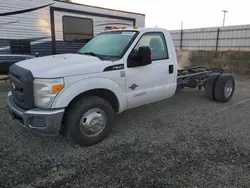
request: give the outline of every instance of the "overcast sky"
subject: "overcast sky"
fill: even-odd
[[[157,26],[159,27],[163,27],[167,29],[180,29],[182,20],[184,23],[184,28],[210,27],[222,25],[223,15],[222,10],[224,9],[229,11],[226,15],[226,25],[231,25],[250,24],[250,0],[183,0],[72,0],[74,2],[114,9],[136,12],[142,13],[146,14],[146,26],[151,27]]]

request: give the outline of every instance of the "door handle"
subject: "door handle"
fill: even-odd
[[[174,65],[169,65],[169,74],[173,74],[174,70]]]

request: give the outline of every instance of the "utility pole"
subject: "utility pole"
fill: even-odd
[[[223,28],[225,25],[225,18],[227,12],[229,12],[225,10],[221,11],[224,13],[223,20]]]

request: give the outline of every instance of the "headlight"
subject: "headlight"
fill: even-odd
[[[34,98],[35,106],[43,108],[49,108],[51,105],[55,97],[64,87],[64,82],[63,78],[57,78],[55,79],[35,79],[33,83],[34,94]]]

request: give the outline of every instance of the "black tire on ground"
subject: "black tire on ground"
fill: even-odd
[[[90,97],[84,97],[78,101],[72,106],[70,108],[68,112],[66,117],[65,124],[67,132],[67,136],[68,136],[72,139],[78,144],[84,146],[88,146],[96,144],[100,142],[105,139],[111,131],[114,124],[114,110],[113,110],[111,105],[105,100],[99,97],[92,96]],[[104,127],[98,134],[89,136],[85,131],[84,133],[81,123],[82,118],[90,109],[99,109],[106,114],[106,124]]]
[[[218,79],[215,86],[215,97],[216,101],[224,103],[229,101],[232,97],[234,93],[235,87],[235,80],[233,76],[228,74],[222,74]]]
[[[205,84],[205,96],[211,100],[215,100],[215,86],[217,81],[221,74],[219,73],[213,73],[209,75]]]

